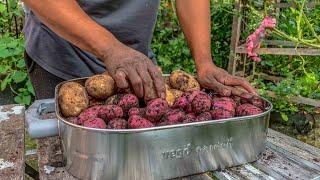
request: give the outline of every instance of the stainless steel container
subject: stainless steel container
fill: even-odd
[[[266,100],[268,104],[264,112],[258,115],[200,122],[142,129],[136,129],[116,130],[88,128],[73,124],[65,120],[61,115],[58,103],[56,105],[56,114],[59,120],[58,122],[59,134],[61,136],[64,154],[67,160],[67,171],[76,177],[83,179],[117,179],[121,180],[160,179],[167,179],[221,169],[257,160],[261,154],[265,149],[266,137],[270,112],[272,108],[272,104]],[[56,103],[58,97],[57,94],[63,82],[56,87]],[[73,80],[84,84],[85,78]]]

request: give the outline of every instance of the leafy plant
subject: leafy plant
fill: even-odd
[[[283,78],[282,82],[276,83],[260,79],[256,79],[254,83],[266,97],[267,97],[273,101],[275,111],[279,112],[284,120],[288,120],[288,115],[298,111],[305,111],[310,112],[314,109],[309,106],[295,104],[290,102],[287,100],[294,96],[301,96],[314,99],[320,99],[319,88],[320,72],[319,68],[320,62],[320,56],[285,56],[263,55],[262,56],[263,61],[256,66],[255,72],[262,72],[269,75],[278,76]],[[245,39],[259,24],[264,14],[268,14],[277,18],[278,24],[277,28],[272,34],[270,39],[277,40],[288,40],[296,44],[296,46],[301,45],[309,46],[313,48],[318,48],[320,41],[319,42],[320,26],[319,15],[320,6],[313,8],[306,8],[307,1],[303,0],[286,0],[296,5],[294,7],[281,9],[280,13],[276,14],[272,3],[268,3],[268,1],[249,1],[246,13],[246,27],[241,39]],[[272,98],[268,95],[267,91],[273,91],[276,96]]]
[[[155,54],[159,64],[163,69],[164,72],[168,73],[176,69],[183,69],[188,72],[195,73],[194,62],[182,32],[179,26],[177,18],[175,14],[173,5],[171,0],[166,0],[161,2],[161,5],[159,10],[157,23],[155,28],[154,35],[152,42],[152,48]],[[228,2],[211,0],[211,18],[212,22],[211,27],[212,34],[211,35],[211,50],[215,64],[223,68],[227,68],[228,62],[232,25],[233,9],[233,5],[232,1]]]
[[[31,83],[27,75],[27,71],[25,67],[25,62],[23,57],[24,49],[24,38],[20,33],[22,24],[19,21],[19,17],[21,18],[23,14],[21,9],[18,5],[18,1],[10,0],[5,2],[7,3],[0,2],[0,26],[2,30],[0,40],[0,91],[4,91],[5,89],[10,88],[15,95],[14,99],[16,103],[19,103],[29,105],[34,97],[35,93]]]

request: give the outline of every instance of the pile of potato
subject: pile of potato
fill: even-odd
[[[246,96],[221,97],[213,92],[201,88],[200,85],[194,77],[181,70],[178,70],[171,73],[170,77],[166,79],[166,99],[157,98],[147,102],[140,100],[132,93],[130,89],[124,90],[118,89],[113,79],[108,74],[102,74],[93,76],[87,79],[84,86],[76,82],[67,82],[62,85],[60,89],[58,98],[61,111],[64,117],[74,124],[92,128],[127,129],[147,128],[152,127],[212,120],[225,119],[240,116],[247,116],[262,113],[265,108],[265,101],[256,96],[249,95],[250,98],[242,98]]]

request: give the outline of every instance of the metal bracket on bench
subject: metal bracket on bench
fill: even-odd
[[[55,112],[55,104],[54,99],[46,99],[42,100],[36,100],[27,110],[25,116],[26,116],[26,120],[28,127],[28,131],[29,135],[33,138],[41,138],[50,136],[54,136],[58,135],[58,122],[56,118],[46,119],[41,119],[41,115],[45,115],[46,114]]]

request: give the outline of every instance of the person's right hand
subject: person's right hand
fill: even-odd
[[[143,98],[147,100],[153,99],[158,97],[165,98],[165,85],[160,71],[152,62],[148,57],[141,53],[120,43],[112,47],[105,54],[102,59],[105,64],[107,72],[112,76],[116,83],[118,88],[124,89],[127,88],[132,87],[135,93],[139,98]]]

